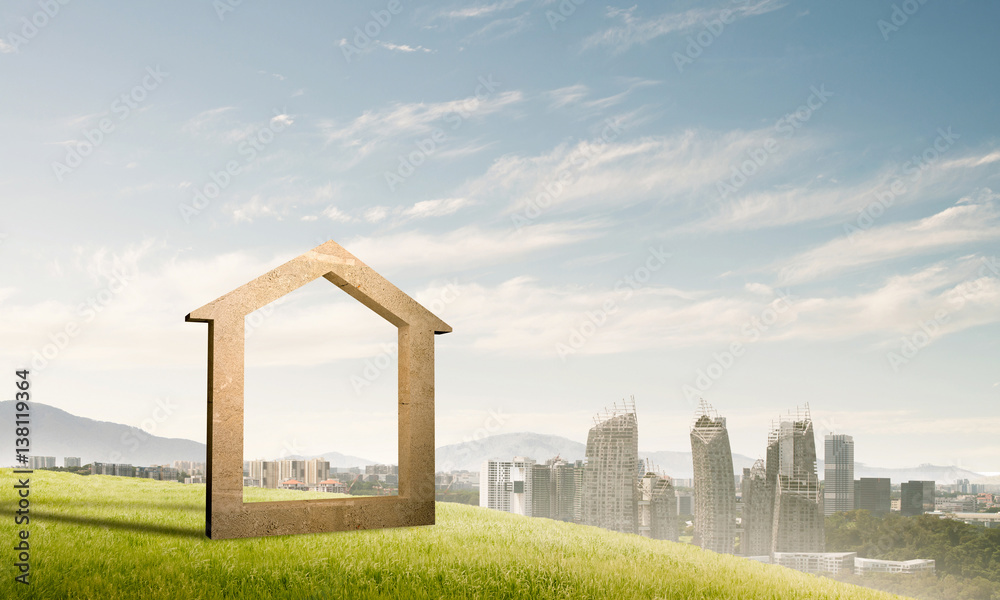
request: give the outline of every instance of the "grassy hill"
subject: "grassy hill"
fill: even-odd
[[[147,480],[38,471],[31,476],[31,591],[14,582],[13,546],[16,542],[14,477],[9,469],[0,469],[0,541],[4,549],[0,598],[79,599],[84,600],[130,598],[191,600],[234,599],[385,599],[480,598],[484,600],[570,598],[754,599],[797,599],[888,600],[897,597],[731,556],[719,555],[688,546],[543,519],[532,519],[463,505],[438,503],[438,524],[430,527],[215,541],[203,537],[205,487]],[[268,501],[330,496],[278,490],[253,490]]]

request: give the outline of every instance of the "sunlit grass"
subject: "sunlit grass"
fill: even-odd
[[[0,469],[0,548],[5,546],[0,598],[104,599],[125,598],[193,600],[232,599],[385,599],[480,598],[484,600],[570,598],[768,599],[835,598],[842,600],[888,600],[893,596],[735,557],[719,555],[693,547],[548,520],[525,518],[466,505],[438,503],[437,526],[217,541],[204,537],[205,486],[136,479],[37,471],[31,477],[31,597],[23,585],[14,584],[13,549],[15,542],[13,475],[9,469]],[[266,500],[329,498],[328,494],[255,489]]]

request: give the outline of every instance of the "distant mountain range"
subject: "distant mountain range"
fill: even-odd
[[[169,463],[175,460],[204,461],[206,454],[205,444],[185,439],[161,437],[149,434],[139,428],[76,416],[58,408],[32,401],[30,413],[30,435],[32,456],[55,456],[57,465],[62,466],[64,456],[82,457],[82,464],[97,462],[126,463],[138,466]],[[9,464],[13,461],[14,427],[5,425],[14,423],[15,405],[14,401],[0,401],[0,423],[4,424],[0,429],[0,448],[10,449],[10,455],[3,456],[1,464]]]
[[[93,462],[119,462],[142,466],[170,463],[175,460],[205,461],[206,444],[185,439],[154,436],[136,427],[81,417],[42,403],[31,403],[31,436],[33,455],[55,456],[60,466],[65,456],[80,456],[84,465]],[[524,432],[493,435],[482,439],[443,446],[436,449],[436,471],[466,470],[478,472],[483,461],[489,459],[509,459],[519,455],[541,462],[558,455],[568,461],[583,460],[585,456],[585,444],[561,436]],[[932,480],[943,484],[953,483],[958,479],[981,480],[983,475],[956,467],[927,465],[909,468],[880,468],[857,463],[855,467],[855,477],[888,477],[894,482],[913,480]],[[653,466],[674,478],[687,479],[693,477],[690,452],[664,451],[639,451],[640,458],[649,459]],[[325,458],[334,467],[368,466],[378,461],[331,451],[321,455],[287,457],[294,459]],[[0,401],[0,424],[14,422],[14,401]],[[14,427],[0,427],[0,448],[14,448]],[[754,459],[740,454],[733,454],[733,467],[737,474],[754,463]],[[823,478],[823,460],[817,462],[819,474]]]

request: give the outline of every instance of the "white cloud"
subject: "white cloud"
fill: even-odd
[[[711,217],[683,226],[685,232],[697,232],[747,230],[791,225],[810,221],[855,216],[876,204],[891,205],[913,202],[925,196],[928,192],[951,193],[956,189],[968,189],[971,175],[968,170],[976,166],[992,162],[987,155],[972,154],[946,163],[925,163],[922,169],[904,167],[901,174],[898,167],[886,167],[858,182],[842,183],[832,177],[816,177],[805,183],[788,183],[763,189],[750,183],[737,199],[719,204],[719,208]],[[893,185],[902,185],[902,193],[890,194]],[[887,194],[892,200],[879,200]],[[763,179],[762,175],[756,175],[754,179]]]
[[[497,41],[511,37],[527,29],[530,23],[528,19],[530,13],[525,13],[515,17],[498,19],[491,22],[462,39],[465,44],[475,40],[481,40],[485,42],[492,42]]]
[[[942,309],[949,310],[949,322],[941,326],[933,341],[962,330],[1000,321],[1000,278],[978,275],[979,261],[970,260],[937,265],[910,275],[890,277],[880,288],[847,296],[801,297],[792,293],[789,302],[778,301],[776,294],[763,294],[765,286],[748,286],[748,293],[726,293],[670,288],[669,266],[654,274],[649,284],[628,295],[629,287],[597,289],[588,287],[546,285],[533,278],[519,277],[494,286],[461,284],[457,301],[448,306],[442,317],[465,336],[476,350],[512,356],[557,357],[557,344],[569,344],[571,333],[590,321],[589,315],[612,301],[617,308],[577,352],[585,356],[696,347],[707,348],[726,347],[736,340],[747,344],[771,341],[812,340],[825,341],[882,338],[875,346],[886,349]],[[758,326],[769,307],[775,309],[776,320],[764,327]],[[631,272],[627,265],[622,272],[623,277]],[[505,315],[501,321],[492,316]]]
[[[351,222],[353,219],[348,215],[336,207],[331,205],[326,208],[322,213],[323,216],[335,222],[344,223]]]
[[[586,85],[582,84],[575,84],[575,85],[563,87],[546,92],[544,95],[550,99],[550,108],[557,109],[578,102],[588,95],[590,91]]]
[[[270,195],[263,193],[252,195],[249,200],[241,201],[235,200],[226,204],[222,210],[231,214],[234,221],[250,223],[260,218],[270,218],[281,220],[294,216],[294,212],[301,207],[307,207],[325,203],[334,197],[339,188],[332,183],[328,183],[311,188],[304,187],[293,192],[280,195]],[[287,190],[295,183],[287,178],[280,178],[270,183],[272,186]]]
[[[377,45],[388,50],[406,53],[422,52],[425,53],[432,53],[435,51],[419,45],[413,46],[402,44],[396,44],[389,42],[385,42],[378,40],[376,40]]]
[[[385,219],[389,213],[387,207],[381,206],[376,206],[367,210],[364,214],[364,219],[370,223],[377,223]]]
[[[454,213],[463,208],[472,204],[467,198],[450,198],[444,199],[429,200],[418,202],[408,209],[404,210],[402,214],[407,217],[417,218],[436,217],[449,215]]]
[[[987,165],[995,162],[1000,161],[1000,151],[994,151],[984,155],[973,155],[961,158],[943,162],[940,166],[945,169],[956,168],[974,168],[980,166]]]
[[[677,32],[685,32],[705,27],[705,23],[719,20],[724,14],[730,14],[737,18],[763,14],[781,8],[787,3],[783,0],[759,0],[739,6],[729,4],[708,8],[701,7],[678,13],[666,13],[656,17],[644,18],[635,15],[636,6],[627,9],[612,7],[607,8],[607,17],[621,23],[594,34],[584,40],[584,48],[600,46],[610,47],[614,53],[624,52],[636,44],[643,45],[658,37]]]
[[[778,267],[780,285],[789,285],[836,275],[850,269],[896,258],[917,255],[961,246],[967,244],[1000,238],[1000,215],[996,202],[1000,196],[983,189],[974,200],[965,199],[957,204],[932,216],[913,221],[889,224],[838,238],[791,258]]]
[[[606,135],[573,144],[562,144],[543,154],[524,156],[511,154],[497,159],[483,175],[467,183],[459,193],[477,200],[489,198],[507,202],[509,212],[524,212],[544,204],[545,214],[565,210],[591,209],[596,206],[621,207],[649,200],[691,203],[709,198],[716,193],[715,185],[748,149],[761,146],[770,132],[764,130],[747,132],[737,131],[723,135],[688,130],[671,136],[650,136],[632,140],[620,139],[628,130],[619,135],[605,125]],[[786,155],[791,156],[798,150],[809,147],[812,142],[804,138],[788,142]],[[775,155],[772,165],[778,166],[785,158]]]
[[[0,53],[6,54],[9,53],[14,53],[18,50],[0,38]]]
[[[230,141],[242,137],[243,127],[233,127],[235,120],[228,117],[236,107],[232,106],[224,106],[201,112],[184,123],[181,127],[181,131],[196,136],[213,136],[218,135],[220,129],[225,130],[224,136]]]
[[[480,117],[496,113],[523,100],[523,94],[518,91],[505,91],[479,100],[474,96],[458,100],[434,103],[415,103],[405,104],[397,103],[385,109],[367,111],[346,125],[340,125],[330,122],[322,123],[328,142],[336,142],[355,153],[358,158],[362,158],[383,144],[396,142],[403,136],[419,135],[431,132],[436,124],[447,119],[461,119],[469,115]]]
[[[594,223],[562,223],[558,224],[541,224],[518,231],[511,229],[499,230],[486,230],[476,226],[466,226],[446,233],[436,234],[414,231],[371,237],[354,238],[345,246],[358,256],[364,256],[367,262],[380,268],[418,268],[438,272],[451,272],[489,265],[500,264],[521,258],[543,250],[579,243],[599,236],[598,225]],[[398,248],[406,248],[405,254],[399,252]]]
[[[508,10],[526,1],[527,0],[500,0],[502,1],[491,3],[482,3],[466,7],[446,9],[437,14],[437,18],[445,18],[453,20],[461,20],[473,18],[480,18],[492,15],[496,13]]]

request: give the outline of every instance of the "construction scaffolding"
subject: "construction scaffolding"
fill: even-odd
[[[745,556],[758,556],[769,555],[771,550],[771,542],[774,500],[774,489],[768,485],[766,474],[766,464],[764,460],[758,459],[751,468],[744,468],[741,488],[743,508],[742,520],[743,530],[740,546],[740,553]]]
[[[722,553],[732,553],[736,534],[736,511],[734,474],[730,444],[725,420],[703,398],[696,413],[690,434],[694,475],[694,543],[700,547]]]
[[[637,533],[638,515],[638,488],[637,484],[638,440],[637,420],[633,397],[593,417],[595,424],[588,434],[581,503],[583,523],[625,533]]]
[[[809,408],[807,403],[804,408],[798,408],[773,422],[768,441],[766,480],[774,490],[774,507],[772,527],[771,552],[825,552],[824,520],[821,508],[819,479],[817,474],[815,440]]]
[[[639,480],[638,519],[638,533],[642,536],[660,540],[678,541],[677,516],[677,502],[672,479],[661,473],[658,469],[651,465],[647,459],[645,463],[644,476]]]

